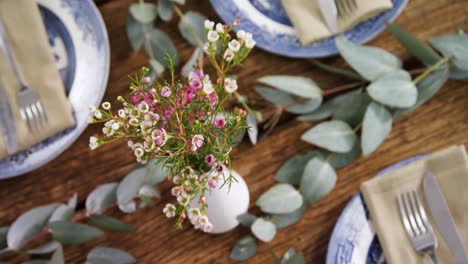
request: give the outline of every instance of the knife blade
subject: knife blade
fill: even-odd
[[[0,125],[1,133],[3,137],[5,146],[6,144],[7,153],[10,155],[15,153],[17,149],[17,133],[16,128],[15,121],[11,105],[7,96],[5,88],[0,77]]]
[[[423,190],[432,216],[443,238],[446,242],[455,259],[457,264],[468,264],[468,256],[456,227],[454,220],[451,214],[446,201],[440,189],[436,178],[431,172],[427,171],[424,176],[423,181]]]
[[[328,27],[332,34],[334,34],[338,33],[338,13],[335,1],[329,0],[317,0],[317,3],[319,7],[321,13]]]

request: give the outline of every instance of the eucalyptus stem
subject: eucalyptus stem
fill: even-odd
[[[438,68],[444,64],[446,64],[450,59],[450,57],[445,57],[439,61],[428,68],[420,75],[413,80],[413,82],[415,85],[420,81],[426,77],[431,73],[438,69]]]

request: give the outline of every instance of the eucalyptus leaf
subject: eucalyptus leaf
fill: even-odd
[[[0,250],[6,248],[7,246],[7,235],[9,228],[8,226],[3,226],[5,227],[0,227]]]
[[[132,213],[136,211],[137,209],[136,202],[134,201],[132,201],[126,204],[118,204],[118,207],[122,212],[127,213]]]
[[[294,212],[286,214],[273,214],[270,219],[270,221],[274,223],[277,228],[284,228],[297,223],[303,216],[305,211],[305,202],[301,207],[295,210]]]
[[[451,62],[459,69],[464,71],[468,71],[468,35],[462,34],[463,35],[457,34],[451,35],[445,35],[437,37],[431,39],[431,44],[445,56],[448,57],[452,57]]]
[[[257,218],[252,225],[251,228],[252,233],[260,240],[264,242],[268,242],[272,241],[276,234],[276,228],[274,224],[270,221],[266,220],[262,218]]]
[[[236,217],[240,224],[247,227],[250,227],[257,218],[256,216],[247,212],[247,213],[242,214]]]
[[[145,24],[147,24],[151,23],[156,19],[158,11],[156,5],[152,3],[135,3],[130,6],[130,14],[139,22]]]
[[[277,172],[275,176],[275,180],[282,183],[287,183],[293,185],[299,185],[306,165],[311,158],[322,155],[317,151],[311,151],[303,155],[296,155],[290,159],[285,162],[282,166]]]
[[[150,59],[150,72],[146,75],[152,79],[150,80],[155,80],[156,78],[164,73],[165,69],[165,65],[164,65],[160,62],[154,59]]]
[[[171,0],[171,1],[181,5],[185,5],[186,1],[187,0]]]
[[[193,11],[187,11],[184,15],[179,22],[178,27],[181,34],[188,42],[194,46],[199,46],[198,40],[204,43],[206,38],[205,35],[205,31],[204,22],[207,18],[199,12]]]
[[[149,161],[147,165],[145,166],[146,170],[146,174],[144,180],[144,184],[151,185],[155,185],[160,183],[167,179],[169,175],[169,170],[161,163],[163,162],[159,162],[156,160],[151,160],[153,161]]]
[[[372,100],[367,93],[353,93],[345,97],[337,107],[334,113],[333,118],[335,120],[340,120],[345,122],[351,126],[355,127],[362,122],[364,115],[369,104]]]
[[[351,70],[341,68],[332,66],[321,62],[318,60],[313,59],[308,61],[312,63],[312,64],[323,70],[328,72],[346,77],[352,79],[359,80],[363,80],[363,79],[360,75],[355,72]]]
[[[53,253],[50,261],[49,264],[65,264],[64,254],[63,253],[63,249],[60,243],[57,248],[54,253]]]
[[[322,102],[322,97],[318,97],[314,99],[307,100],[301,103],[297,103],[294,105],[290,106],[285,109],[288,112],[296,114],[302,114],[309,113],[319,108]]]
[[[158,9],[158,13],[160,18],[164,21],[166,21],[166,22],[171,20],[173,15],[172,6],[173,8],[173,2],[170,0],[159,0]]]
[[[43,254],[49,254],[53,252],[58,249],[61,245],[59,242],[55,241],[51,241],[34,249],[28,250],[28,254],[38,255]]]
[[[256,202],[256,204],[262,211],[266,213],[279,214],[290,213],[294,211],[299,208],[303,204],[303,200],[301,194],[292,186],[288,184],[279,183],[269,189],[269,190],[262,194]]]
[[[259,86],[261,87],[255,87],[255,91],[266,100],[275,105],[280,106],[284,106],[296,102],[296,98],[293,96],[285,92],[279,90],[263,87]]]
[[[371,103],[368,108],[365,115],[362,128],[362,140],[361,138],[363,155],[367,156],[376,150],[380,144],[384,141],[391,131],[392,127],[392,116],[390,112],[383,106],[376,103]]]
[[[339,51],[342,56],[354,70],[355,70],[363,77],[367,80],[371,81],[375,80],[384,74],[391,72],[397,69],[401,68],[402,64],[399,58],[388,52],[382,49],[374,47],[361,46],[357,45],[342,37],[336,37],[336,45]]]
[[[75,208],[69,207],[68,205],[62,204],[55,209],[49,220],[49,222],[63,220],[70,220],[73,215]]]
[[[348,97],[361,92],[360,90],[356,90],[356,91],[347,92],[347,93],[340,95],[337,96],[329,100],[322,104],[319,108],[312,112],[298,117],[297,119],[301,121],[317,121],[331,117],[340,106],[346,99]]]
[[[138,196],[140,199],[145,198],[152,199],[160,196],[159,192],[158,192],[154,186],[145,184],[139,189]]]
[[[467,78],[468,78],[468,71],[465,71],[460,69],[453,65],[450,69],[450,79],[457,80],[463,80]]]
[[[251,236],[249,235],[244,237],[240,240],[236,244],[231,251],[230,258],[237,261],[242,261],[246,260],[255,255],[257,247],[255,239]]]
[[[373,82],[367,87],[367,91],[372,98],[377,101],[381,103],[391,107],[402,108],[407,108],[412,106],[416,103],[418,94],[417,88],[411,80],[411,78],[408,72],[400,70],[395,72],[389,73],[381,77],[377,80]]]
[[[90,218],[90,223],[103,230],[114,232],[131,232],[135,230],[135,228],[134,227],[130,225],[113,218],[103,215],[91,215]]]
[[[427,66],[430,66],[438,62],[441,58],[431,47],[421,41],[416,37],[402,28],[394,24],[390,24],[388,27],[389,31],[411,54],[417,58]]]
[[[86,209],[88,214],[92,214],[99,213],[111,205],[115,203],[117,198],[116,194],[118,183],[112,182],[114,183],[108,183],[100,186],[90,193],[86,200]]]
[[[247,125],[249,126],[248,131],[248,135],[250,140],[253,145],[256,145],[258,140],[258,127],[257,120],[253,114],[249,113],[246,118]]]
[[[309,161],[305,168],[304,173],[301,180],[300,189],[305,201],[309,204],[311,204],[317,201],[329,193],[334,187],[337,179],[335,170],[329,163],[320,158],[314,158]]]
[[[203,60],[204,52],[202,48],[198,47],[199,48],[196,48],[190,58],[187,62],[182,68],[181,72],[182,76],[186,77],[187,79],[189,76],[190,72],[194,71],[194,66],[197,66],[197,62],[200,62],[201,65],[203,65]]]
[[[22,245],[25,242],[39,233],[45,226],[49,218],[52,214],[59,204],[54,203],[47,205],[34,208],[24,213],[16,219],[16,220],[11,226],[8,231],[7,238],[7,243],[9,248],[15,250],[19,249]]]
[[[327,157],[332,154],[330,161],[329,159],[330,166],[331,164],[333,168],[338,169],[343,167],[349,164],[353,161],[357,159],[359,157],[361,149],[361,144],[359,139],[357,139],[351,151],[344,153],[335,153],[327,151],[321,156]]]
[[[143,184],[145,179],[146,173],[146,168],[142,167],[132,171],[122,180],[117,188],[117,198],[118,204],[128,204],[134,199],[140,188]]]
[[[129,264],[136,263],[136,259],[130,254],[124,251],[117,249],[105,247],[97,247],[88,253],[87,258],[87,263],[92,264]]]
[[[280,90],[300,97],[311,99],[321,99],[322,95],[322,91],[315,82],[311,79],[303,77],[283,75],[273,75],[271,76],[266,76],[259,79],[258,81],[262,83]]]
[[[289,254],[288,258],[287,256],[286,258],[286,254],[282,261],[281,264],[305,264],[305,260],[303,255],[300,253],[293,252],[296,254]]]
[[[145,28],[149,29],[148,25],[146,25],[139,23],[130,13],[127,17],[126,23],[126,27],[127,35],[133,50],[136,51],[140,49],[144,42],[144,30]]]
[[[349,152],[352,148],[357,138],[355,133],[351,127],[343,121],[337,120],[323,122],[315,126],[303,134],[301,138],[302,140],[334,152],[344,153]]]
[[[154,58],[168,69],[169,64],[166,58],[166,55],[170,56],[173,60],[175,65],[178,65],[179,59],[177,53],[177,49],[172,41],[166,33],[158,29],[153,28],[149,31],[148,35],[149,37],[149,41],[145,42],[145,48],[148,53],[154,54]]]
[[[78,223],[63,221],[53,222],[48,224],[48,226],[51,231],[53,239],[61,243],[66,244],[79,244],[86,241],[97,237],[103,235],[102,231],[90,226]]]

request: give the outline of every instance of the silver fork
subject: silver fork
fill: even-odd
[[[430,257],[434,264],[439,264],[435,251],[438,245],[435,235],[417,191],[413,190],[399,195],[397,197],[397,203],[399,208],[402,221],[414,249],[420,254]]]
[[[340,18],[342,18],[346,16],[351,14],[353,11],[357,9],[357,4],[356,0],[335,0],[335,4],[337,8],[338,16]]]
[[[0,18],[0,36],[1,42],[6,54],[9,63],[20,85],[17,95],[20,115],[22,119],[27,125],[30,133],[39,132],[46,125],[48,120],[47,115],[44,109],[43,105],[37,92],[32,89],[28,84],[24,78],[10,46],[6,32],[3,23]]]

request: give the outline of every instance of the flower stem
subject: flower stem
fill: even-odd
[[[413,82],[415,85],[420,81],[426,77],[431,73],[438,69],[439,69],[440,66],[447,63],[450,59],[450,57],[444,57],[443,59],[434,64],[428,68],[420,75],[413,80]]]

